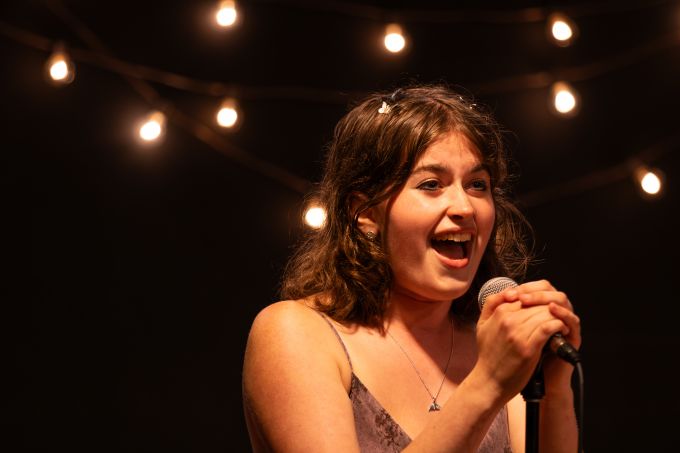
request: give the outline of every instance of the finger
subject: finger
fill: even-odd
[[[517,326],[516,328],[519,335],[525,338],[529,338],[531,334],[536,328],[538,325],[558,318],[553,315],[547,306],[543,306],[528,307],[524,307],[513,315],[513,322],[515,322]]]
[[[524,351],[527,357],[532,357],[540,351],[551,335],[565,329],[564,323],[559,319],[553,316],[547,306],[537,306],[535,307],[525,308],[509,314],[504,318],[503,323],[508,336],[508,341],[515,344],[519,351]],[[503,309],[504,305],[498,308]]]
[[[524,283],[516,287],[519,293],[528,293],[536,291],[555,291],[555,287],[547,280],[543,279],[543,280],[532,281]]]
[[[549,303],[548,307],[550,311],[554,316],[567,321],[571,321],[580,322],[578,316],[570,309],[566,307],[553,303]]]
[[[489,295],[484,298],[481,316],[480,315],[480,319],[485,319],[492,314],[499,305],[506,302],[513,302],[518,300],[518,294],[514,287],[497,293]]]
[[[528,337],[528,341],[531,346],[537,348],[542,348],[551,336],[557,333],[560,333],[567,327],[562,320],[555,318],[551,318],[535,325],[533,330],[530,333]]]
[[[569,337],[570,342],[576,347],[578,348],[581,342],[580,319],[577,315],[570,310],[555,304],[551,304],[549,307],[551,313],[556,317],[562,320],[568,328],[567,332],[563,332],[564,335]]]
[[[568,309],[573,311],[573,307],[568,297],[564,292],[558,291],[537,291],[530,293],[525,293],[519,294],[519,299],[525,306],[546,305],[550,303],[554,303]]]

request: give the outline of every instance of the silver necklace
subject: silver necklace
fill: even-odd
[[[427,386],[417,368],[411,358],[400,344],[387,329],[387,333],[403,353],[412,366],[418,377],[431,398],[432,402],[428,408],[428,412],[437,411],[441,411],[441,406],[437,403],[437,399],[443,387],[443,383],[444,383],[452,355],[454,340],[454,334],[455,332],[453,324],[453,317],[451,320],[451,338],[450,351],[444,371],[442,379],[436,394],[434,396]]]

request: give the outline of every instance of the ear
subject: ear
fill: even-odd
[[[364,234],[373,233],[374,235],[378,235],[380,231],[380,224],[378,221],[378,212],[379,210],[375,205],[360,212],[357,219],[357,228]],[[359,193],[352,194],[351,203],[351,211],[354,215],[362,206],[367,200],[366,196]]]

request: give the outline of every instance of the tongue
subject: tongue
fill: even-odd
[[[437,252],[446,257],[450,259],[462,259],[465,257],[463,245],[456,243],[452,241],[433,241],[433,247]]]

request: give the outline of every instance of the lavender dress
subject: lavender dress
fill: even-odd
[[[329,320],[322,315],[334,332],[343,347],[352,371],[349,395],[352,404],[357,435],[360,447],[362,453],[400,452],[411,442],[410,438],[368,390],[354,373],[350,356],[338,332]],[[492,423],[478,450],[479,453],[511,453],[508,426],[507,411],[504,406]]]

